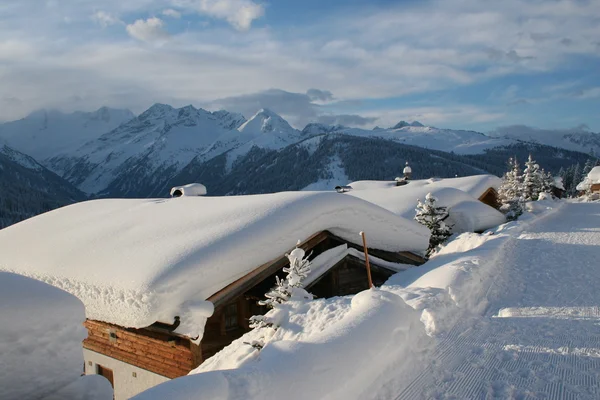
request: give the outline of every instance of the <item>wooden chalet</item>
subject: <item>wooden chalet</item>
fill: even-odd
[[[112,382],[115,400],[127,399],[168,380],[185,375],[249,330],[249,317],[268,311],[256,304],[274,285],[276,276],[283,277],[282,268],[289,263],[286,255],[298,238],[307,238],[300,245],[314,262],[313,274],[307,278],[307,289],[320,298],[355,293],[369,287],[358,232],[366,231],[370,250],[373,282],[378,286],[397,271],[425,262],[419,255],[428,247],[429,230],[416,222],[365,200],[332,192],[287,192],[248,196],[206,197],[201,186],[196,185],[192,194],[168,199],[102,199],[74,204],[33,218],[0,231],[1,270],[8,270],[27,276],[36,276],[78,297],[85,306],[88,336],[83,342],[84,374],[100,374]],[[26,253],[21,250],[24,242],[32,244]]]
[[[136,387],[133,381],[139,376],[144,375],[146,381],[139,386],[145,389],[167,380],[186,375],[207,359],[250,330],[249,319],[252,315],[265,314],[267,307],[257,305],[258,300],[264,299],[264,294],[275,285],[275,275],[282,276],[281,269],[289,264],[285,254],[258,267],[206,299],[214,304],[214,314],[207,320],[203,337],[199,343],[191,338],[173,332],[179,323],[178,319],[171,324],[161,321],[142,329],[131,329],[100,321],[86,320],[85,325],[89,336],[82,342],[86,356],[86,374],[101,374],[111,381],[115,390],[115,399],[119,400],[133,394]],[[368,289],[368,285],[365,262],[352,254],[348,254],[314,280],[305,288],[319,299],[352,294]],[[379,259],[399,264],[420,265],[426,261],[420,256],[409,252],[391,252],[374,249],[369,249],[372,281],[378,287],[397,271],[377,263]],[[324,230],[312,236],[299,245],[313,259],[325,251],[344,244],[351,248],[363,250],[360,246],[346,241]],[[132,366],[131,372],[119,373],[126,376],[115,377],[111,367],[112,359]],[[119,383],[127,384],[127,394],[119,390]],[[142,374],[138,370],[147,372]]]
[[[489,187],[483,194],[479,196],[478,200],[485,204],[498,210],[499,210],[501,204],[498,193],[495,188],[491,187]]]

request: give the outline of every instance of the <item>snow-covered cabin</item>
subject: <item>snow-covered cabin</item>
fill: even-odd
[[[88,336],[83,342],[86,374],[102,374],[113,378],[115,400],[125,399],[169,379],[185,375],[205,360],[248,330],[248,317],[265,311],[255,304],[273,284],[275,277],[287,263],[286,253],[294,248],[297,240],[302,240],[301,247],[320,260],[309,280],[309,290],[320,297],[355,293],[368,287],[360,251],[362,240],[358,232],[365,231],[370,252],[373,280],[379,285],[396,271],[424,262],[421,256],[428,247],[429,231],[417,223],[364,200],[331,192],[287,192],[265,195],[218,197],[183,197],[175,199],[107,199],[82,202],[40,215],[0,231],[0,269],[40,280],[75,295],[85,304]]]
[[[584,179],[576,188],[578,190],[583,194],[587,193],[587,192],[591,193],[593,197],[598,197],[600,194],[600,166],[597,166],[592,169]]]
[[[396,182],[386,181],[359,181],[348,184],[354,189],[345,194],[357,197],[378,205],[398,215],[408,219],[414,217],[416,204],[418,199],[423,200],[428,193],[432,193],[438,200],[438,204],[449,208],[449,224],[453,225],[453,232],[463,232],[467,231],[478,232],[497,226],[505,222],[505,216],[498,211],[497,189],[501,183],[501,179],[492,175],[479,175],[457,178],[435,178],[424,180],[412,180],[401,186],[397,186]]]
[[[552,195],[557,198],[560,199],[564,196],[565,192],[563,178],[559,176],[553,178],[552,188],[551,186]]]

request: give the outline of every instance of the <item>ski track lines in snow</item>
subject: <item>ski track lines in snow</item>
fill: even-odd
[[[473,322],[464,321],[456,326],[441,340],[429,365],[396,399],[438,398],[442,399],[600,399],[600,290],[600,204],[584,203],[567,203],[560,210],[536,221],[515,240],[508,242],[503,250],[503,262],[498,268],[497,286],[491,295],[487,315]]]

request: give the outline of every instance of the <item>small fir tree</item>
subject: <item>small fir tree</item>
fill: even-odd
[[[501,204],[500,210],[505,214],[508,220],[516,220],[523,212],[522,185],[519,165],[516,159],[510,158],[508,162],[509,170],[504,174],[501,186],[498,191],[498,193]]]
[[[286,255],[289,261],[289,266],[283,268],[283,272],[287,273],[283,280],[276,276],[276,283],[274,287],[265,294],[266,299],[258,301],[258,304],[273,309],[284,303],[293,297],[312,299],[312,295],[304,290],[304,280],[311,272],[310,263],[303,249],[296,247],[293,251]],[[257,315],[250,318],[250,327],[255,328],[272,327],[277,329],[273,321],[263,315]]]
[[[451,228],[443,221],[449,216],[447,207],[436,206],[437,199],[430,193],[428,193],[425,198],[425,202],[418,201],[416,211],[415,220],[428,228],[431,232],[429,247],[427,253],[428,256],[434,251],[436,247],[445,242],[451,234]]]

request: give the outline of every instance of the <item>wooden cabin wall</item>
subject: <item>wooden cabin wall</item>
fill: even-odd
[[[493,189],[490,189],[485,193],[478,199],[485,204],[490,206],[496,209],[499,209],[501,204],[500,203],[497,192]]]
[[[257,301],[265,299],[264,295],[275,286],[275,277],[285,278],[285,274],[281,269],[287,265],[287,259],[283,256],[266,266],[272,268],[270,273],[262,273],[243,278],[218,292],[213,298],[209,298],[216,306],[214,314],[207,321],[201,345],[203,359],[207,359],[240,337],[249,330],[248,321],[252,315],[261,315],[266,313],[269,309],[257,305]],[[323,298],[357,293],[368,288],[365,263],[350,255],[339,263],[310,287],[309,291],[319,298]],[[311,260],[325,251],[344,244],[363,250],[360,246],[350,244],[326,231],[317,234],[305,241],[302,246]],[[417,255],[402,252],[394,253],[372,250],[373,255],[396,262],[419,265],[426,261]],[[233,304],[237,306],[239,323],[235,329],[226,329],[225,325],[227,308]],[[372,265],[372,277],[375,285],[379,286],[385,282],[393,272]],[[245,292],[235,296],[236,288]],[[265,264],[257,269],[264,268]]]
[[[200,348],[188,339],[166,333],[149,331],[145,329],[129,329],[106,323],[92,320],[87,320],[84,324],[88,331],[88,336],[83,342],[83,347],[87,349],[155,373],[172,379],[177,377],[186,375],[202,362]]]
[[[216,309],[212,316],[207,320],[203,337],[201,342],[202,354],[202,358],[206,359],[210,357],[250,330],[249,325],[249,319],[252,315],[263,314],[266,312],[266,308],[262,309],[257,308],[256,303],[257,299],[248,298],[244,293],[227,304]],[[227,323],[230,311],[234,311],[229,307],[236,307],[236,325],[234,328],[231,323]]]
[[[591,187],[591,191],[594,192],[600,192],[600,184],[592,184]]]
[[[318,298],[324,298],[354,294],[369,288],[368,284],[366,268],[363,261],[351,256],[348,256],[339,262],[318,280],[306,289]],[[371,273],[374,286],[380,286],[394,273],[371,264]]]

